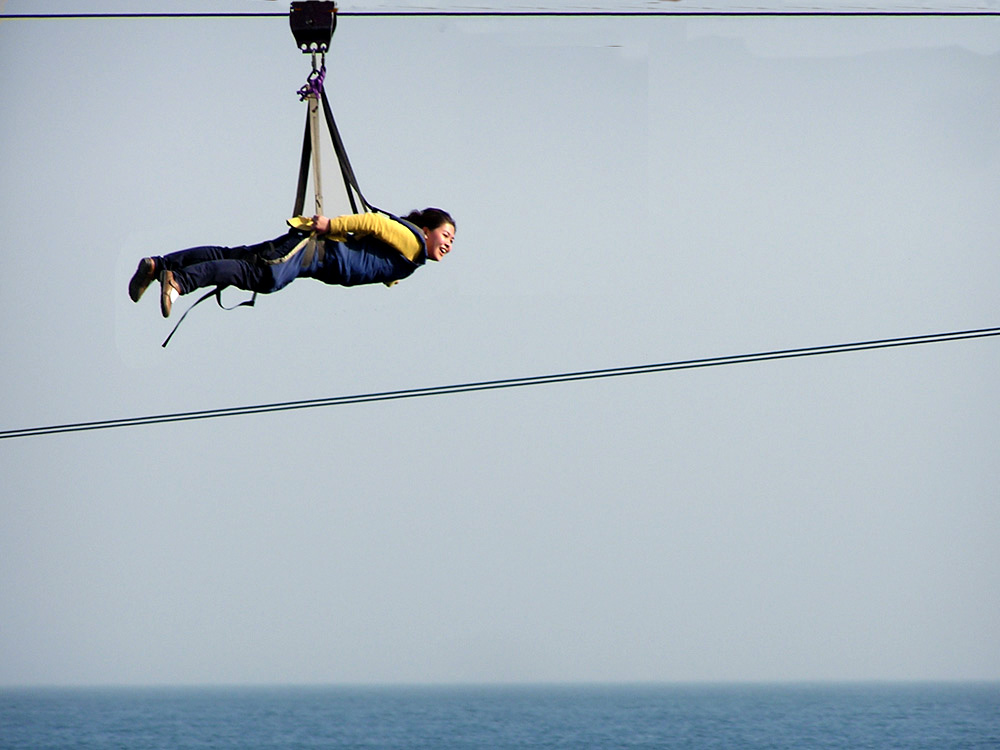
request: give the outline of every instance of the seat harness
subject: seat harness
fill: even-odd
[[[310,166],[313,176],[313,191],[316,215],[323,215],[319,112],[321,108],[353,214],[359,212],[359,203],[364,211],[387,213],[369,203],[362,194],[334,118],[324,86],[326,72],[325,59],[336,24],[337,3],[323,0],[306,0],[302,2],[292,2],[289,17],[290,26],[300,51],[311,55],[312,69],[305,83],[297,92],[300,99],[308,104],[295,201],[291,216],[302,216],[309,179]],[[315,232],[310,232],[290,251],[278,259],[262,259],[266,264],[274,265],[286,262],[300,252],[305,252],[303,263],[308,264],[317,256],[322,260],[324,253],[324,243],[318,239]],[[227,308],[222,301],[222,286],[208,292],[194,302],[181,316],[161,346],[166,347],[188,314],[202,302],[214,296],[219,307],[225,310],[254,306],[258,292],[253,292],[251,298]]]

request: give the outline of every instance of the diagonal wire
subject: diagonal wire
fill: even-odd
[[[493,380],[411,389],[366,393],[333,397],[154,415],[139,417],[55,425],[0,431],[0,440],[4,439],[198,420],[333,406],[337,406],[543,385],[714,367],[910,346],[1000,336],[1000,327],[994,327],[925,335],[862,341],[840,344],[768,351],[755,353],[612,368],[588,370],[527,377]]]

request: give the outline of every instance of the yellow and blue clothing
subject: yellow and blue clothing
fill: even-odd
[[[279,238],[254,245],[237,247],[201,246],[154,258],[158,268],[172,271],[183,294],[202,287],[235,287],[249,291],[269,293],[279,290],[297,278],[314,278],[325,283],[346,286],[380,283],[391,285],[408,276],[426,262],[426,248],[422,230],[401,218],[372,213],[341,216],[331,219],[329,231],[321,236],[313,232],[312,220],[301,216],[289,220],[290,230]]]

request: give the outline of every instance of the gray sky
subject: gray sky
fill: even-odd
[[[444,205],[459,223],[454,253],[393,288],[334,288],[306,280],[229,314],[207,303],[192,313],[168,348],[154,293],[133,306],[125,289],[138,258],[200,244],[257,242],[280,234],[293,203],[304,110],[295,94],[310,69],[282,19],[0,20],[0,352],[0,430],[249,405],[996,326],[997,322],[1000,57],[1000,18],[851,18],[383,19],[343,17],[328,58],[327,90],[366,197],[389,210]],[[0,684],[303,683],[904,679],[1000,679],[999,340],[984,340],[502,391],[0,441]],[[151,10],[150,2],[77,2],[76,12]],[[61,11],[63,3],[6,0],[2,13]],[[196,9],[273,11],[284,3],[217,1]],[[327,161],[328,203],[337,183]]]

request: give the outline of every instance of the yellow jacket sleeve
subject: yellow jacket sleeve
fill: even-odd
[[[411,230],[399,222],[381,214],[373,213],[365,213],[340,216],[330,219],[330,227],[324,237],[338,241],[343,241],[350,235],[360,236],[371,235],[390,245],[411,261],[416,261],[422,250],[422,246]],[[294,228],[306,231],[312,230],[312,219],[304,217],[295,217],[287,222]]]

